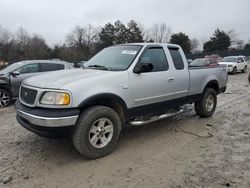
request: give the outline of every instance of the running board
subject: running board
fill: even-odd
[[[136,120],[128,122],[130,125],[134,126],[138,126],[146,124],[157,121],[163,119],[174,116],[183,112],[183,109],[180,110],[176,112],[168,113],[157,116],[154,116],[147,120],[138,120],[138,121]]]

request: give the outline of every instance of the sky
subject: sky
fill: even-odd
[[[112,23],[118,19],[125,23],[132,19],[142,24],[145,28],[149,28],[154,24],[163,22],[170,26],[173,33],[183,32],[189,35],[190,38],[196,38],[203,42],[209,39],[217,27],[226,31],[233,29],[238,33],[238,38],[246,41],[250,40],[250,0],[160,0],[87,0],[0,0],[0,26],[14,32],[21,27],[31,33],[36,33],[42,35],[50,46],[63,43],[68,33],[71,32],[76,25],[86,26],[88,24],[95,26],[101,27],[110,22]]]

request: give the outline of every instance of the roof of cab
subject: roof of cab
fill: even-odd
[[[172,47],[176,48],[180,48],[180,46],[176,44],[164,43],[125,43],[123,44],[118,44],[121,45],[136,45],[147,46],[151,45],[149,46],[153,45],[158,46],[156,45],[160,46],[158,45],[163,46]]]

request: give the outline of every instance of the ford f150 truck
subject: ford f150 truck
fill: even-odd
[[[219,65],[215,67],[189,67],[181,46],[170,44],[136,43],[132,44],[114,45],[103,50],[96,55],[85,64],[83,69],[79,69],[67,70],[44,74],[27,79],[22,83],[19,99],[15,104],[17,116],[17,121],[25,128],[41,136],[48,137],[52,137],[70,133],[75,147],[83,156],[93,159],[102,157],[112,152],[116,145],[122,128],[126,125],[140,125],[164,118],[180,112],[180,106],[189,103],[194,103],[196,113],[202,117],[209,117],[214,113],[217,102],[217,95],[225,91],[227,82],[227,68]]]

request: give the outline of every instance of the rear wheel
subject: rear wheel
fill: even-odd
[[[245,73],[247,71],[247,67],[246,65],[242,71],[242,73]]]
[[[215,90],[211,88],[207,88],[204,92],[201,98],[198,102],[195,103],[195,110],[197,114],[198,115],[202,117],[208,117],[212,116],[212,115],[215,111],[217,103],[217,98]]]
[[[91,159],[95,159],[106,156],[113,151],[118,141],[121,129],[121,121],[117,113],[113,109],[103,106],[93,106],[82,112],[73,131],[72,138],[75,148],[84,156]]]
[[[10,106],[11,101],[9,92],[8,91],[4,89],[0,89],[0,108],[3,108],[8,106],[9,104]]]

